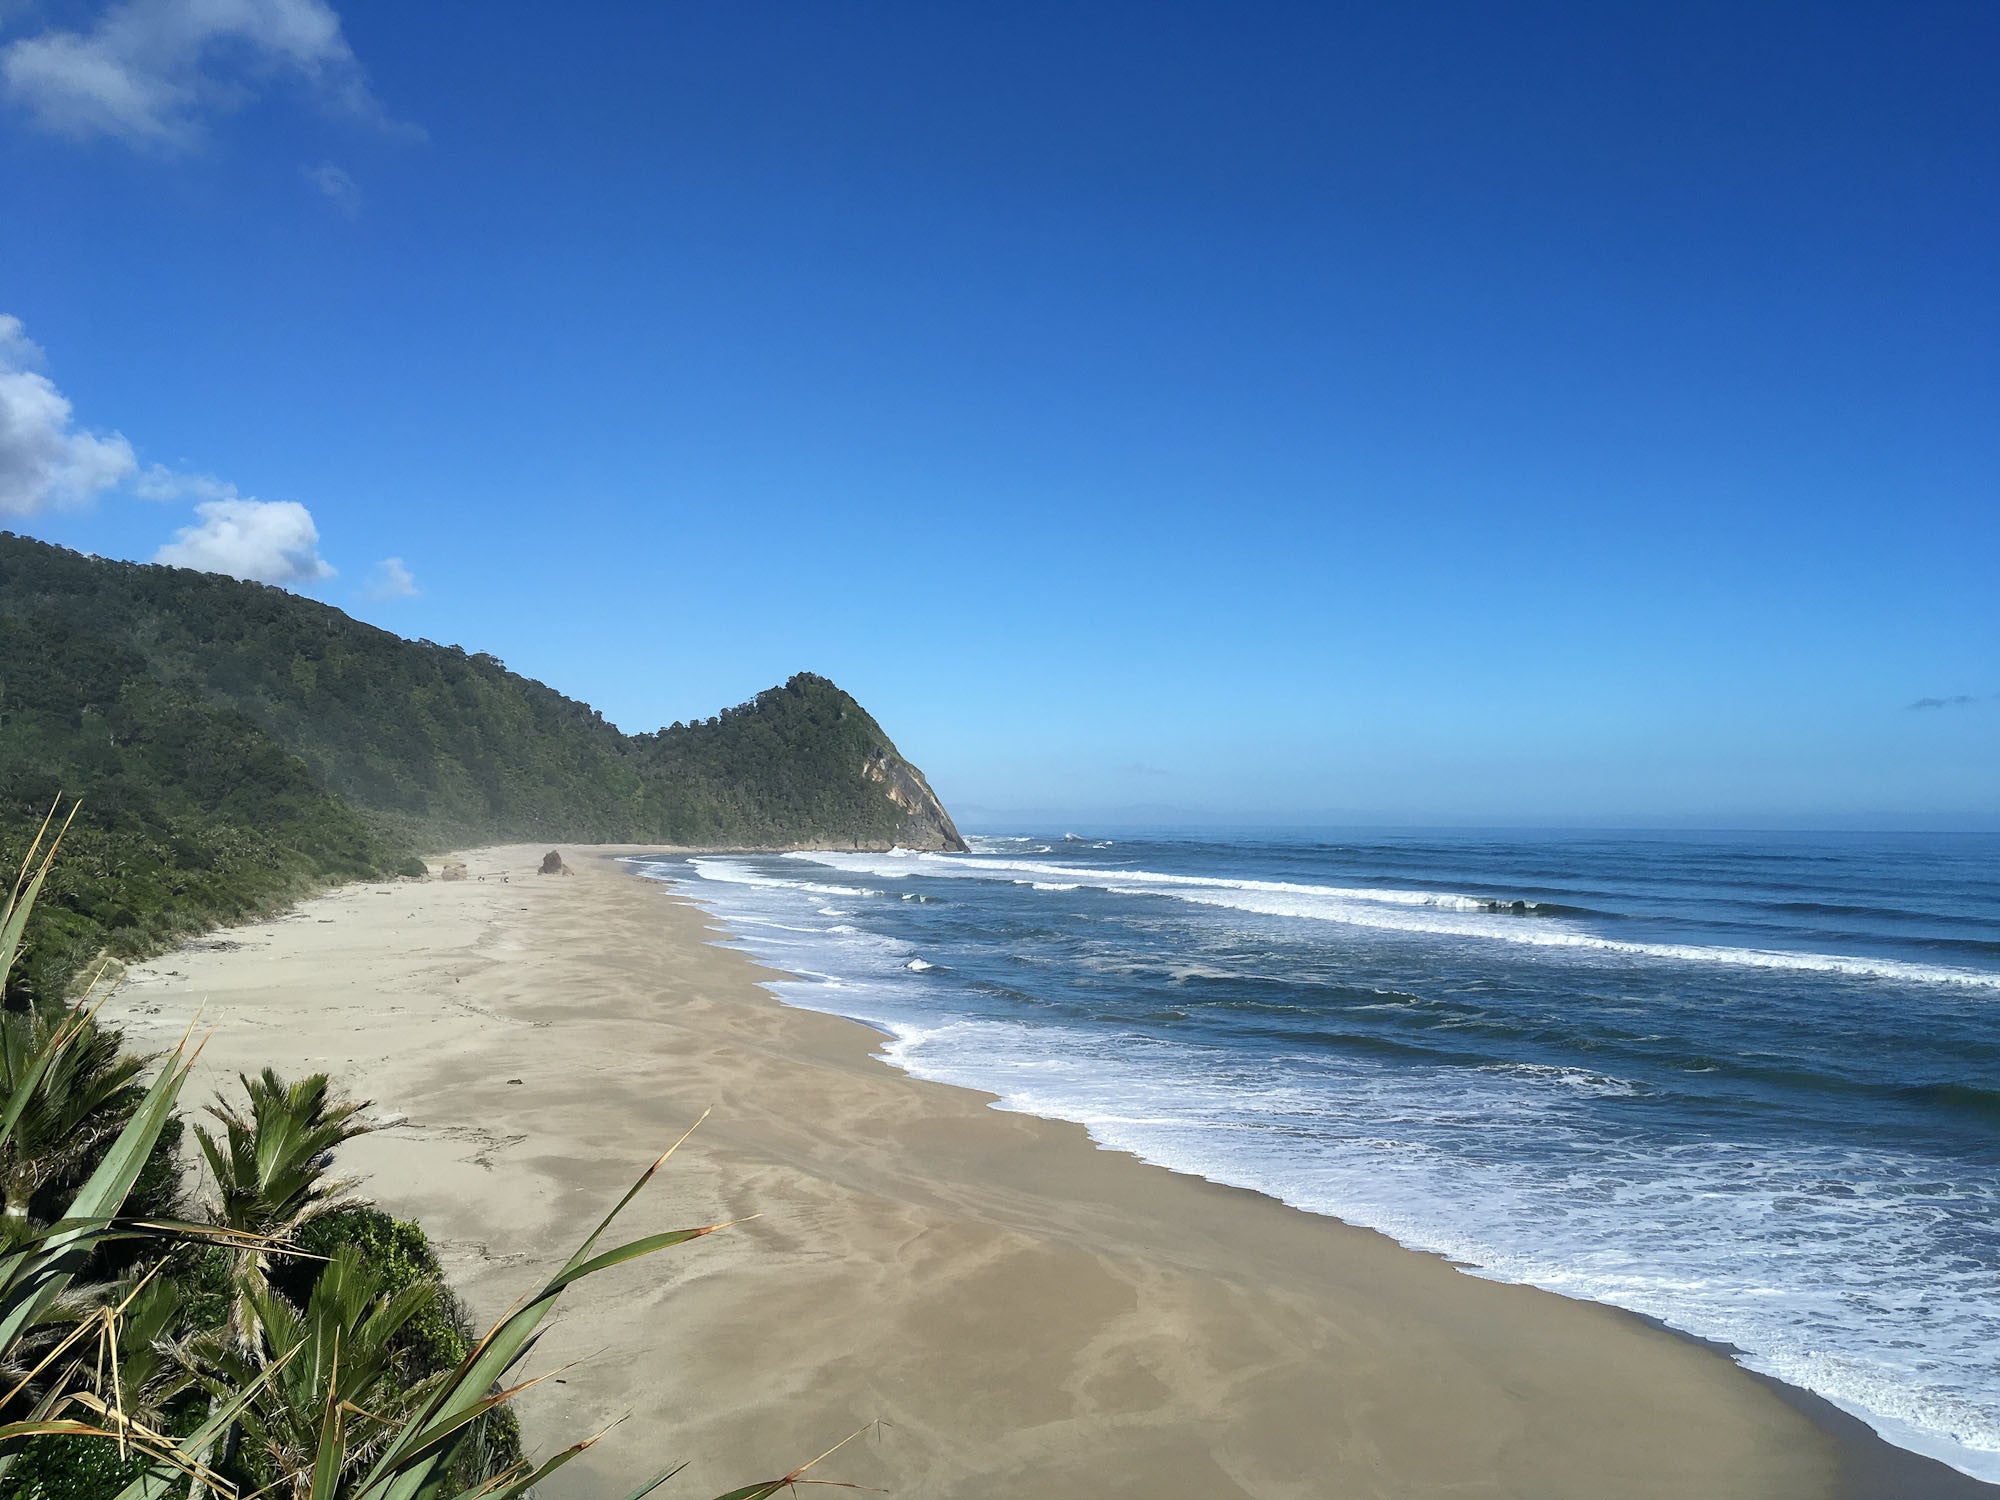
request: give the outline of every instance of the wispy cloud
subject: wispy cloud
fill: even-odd
[[[351,217],[359,213],[362,199],[361,189],[351,174],[333,163],[325,162],[303,170],[308,182],[341,211]]]
[[[297,502],[226,498],[197,504],[198,524],[179,530],[174,541],[160,548],[153,561],[279,585],[311,582],[335,576],[335,569],[320,556],[318,531],[309,510]]]
[[[372,571],[367,591],[371,598],[380,601],[419,597],[420,591],[410,570],[401,557],[390,557],[379,562]]]
[[[180,473],[153,463],[133,478],[128,488],[137,498],[166,502],[190,499],[199,501],[212,500],[233,500],[242,498],[234,485],[209,475]]]
[[[1926,697],[1917,699],[1906,706],[1909,710],[1937,710],[1970,705],[1988,700],[1979,695],[1958,694],[1944,697]],[[1995,695],[1996,699],[2000,699],[2000,695]]]
[[[201,143],[209,120],[280,86],[302,87],[317,101],[352,117],[385,126],[392,125],[343,35],[339,17],[324,0],[120,0],[102,11],[86,30],[49,29],[0,47],[0,78],[8,95],[44,130],[73,139],[110,137],[135,146],[184,151]]]
[[[42,371],[44,353],[28,339],[18,318],[0,313],[0,515],[26,517],[47,509],[79,507],[130,477],[138,467],[131,444],[119,433],[97,435],[76,427],[71,403]]]

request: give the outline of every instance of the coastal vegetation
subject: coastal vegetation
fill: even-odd
[[[231,1500],[263,1494],[294,1500],[511,1500],[594,1443],[587,1437],[531,1463],[508,1403],[533,1383],[514,1374],[553,1304],[574,1282],[726,1227],[708,1224],[601,1248],[609,1227],[672,1153],[657,1160],[554,1275],[481,1336],[447,1290],[422,1229],[369,1206],[330,1174],[333,1151],[368,1128],[323,1075],[288,1082],[269,1070],[241,1081],[243,1101],[218,1101],[194,1127],[206,1173],[192,1188],[182,1181],[179,1101],[199,1048],[186,1040],[161,1059],[134,1057],[88,1002],[0,1013],[0,1169],[7,1195],[0,1221],[0,1496],[25,1500]],[[0,909],[0,976],[13,970],[63,836],[44,827]],[[797,1479],[797,1472],[732,1491],[724,1500],[759,1500]],[[669,1468],[631,1494],[637,1500],[673,1474]]]
[[[627,736],[593,709],[512,671],[491,655],[400,637],[280,589],[193,570],[107,561],[0,532],[0,849],[22,849],[60,790],[84,802],[7,997],[14,1006],[61,996],[93,956],[142,957],[191,932],[273,910],[311,890],[344,879],[419,872],[424,853],[506,839],[720,846],[962,847],[948,816],[870,714],[828,679],[804,673],[710,719]]]

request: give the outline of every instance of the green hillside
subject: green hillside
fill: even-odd
[[[0,854],[15,856],[59,791],[84,800],[58,883],[37,909],[36,964],[17,977],[17,987],[51,991],[100,947],[122,956],[150,952],[188,931],[271,908],[328,881],[393,872],[417,854],[492,840],[621,841],[729,847],[804,845],[962,847],[947,814],[869,714],[830,681],[805,673],[707,721],[628,737],[590,708],[479,653],[404,639],[282,590],[183,569],[105,561],[0,532]]]

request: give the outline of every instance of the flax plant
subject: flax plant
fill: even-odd
[[[171,1053],[96,1166],[53,1223],[40,1227],[12,1222],[0,1263],[0,1367],[15,1372],[0,1395],[0,1413],[26,1412],[0,1424],[0,1482],[16,1459],[18,1439],[54,1433],[91,1434],[127,1441],[127,1431],[114,1421],[107,1426],[66,1414],[75,1407],[92,1408],[82,1388],[87,1323],[76,1325],[68,1336],[52,1340],[45,1326],[94,1252],[114,1239],[177,1234],[180,1225],[120,1226],[115,1219],[170,1118],[195,1056],[185,1041]],[[23,1122],[49,1106],[49,1089],[64,1079],[66,1056],[94,1030],[94,1012],[79,1007],[41,1033],[36,1046],[23,1052],[8,1077],[10,1089],[0,1116],[0,1159],[17,1149],[23,1135]],[[51,870],[67,823],[51,832],[53,811],[39,832],[0,911],[0,985],[18,961],[27,920]]]

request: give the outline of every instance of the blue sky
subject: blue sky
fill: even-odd
[[[2000,827],[2000,95],[1989,86],[2000,16],[1991,4],[833,5],[420,6],[316,0],[0,1],[0,318],[0,525],[98,552],[260,573],[399,632],[489,650],[636,729],[705,713],[808,667],[851,688],[973,823],[1035,818]]]

